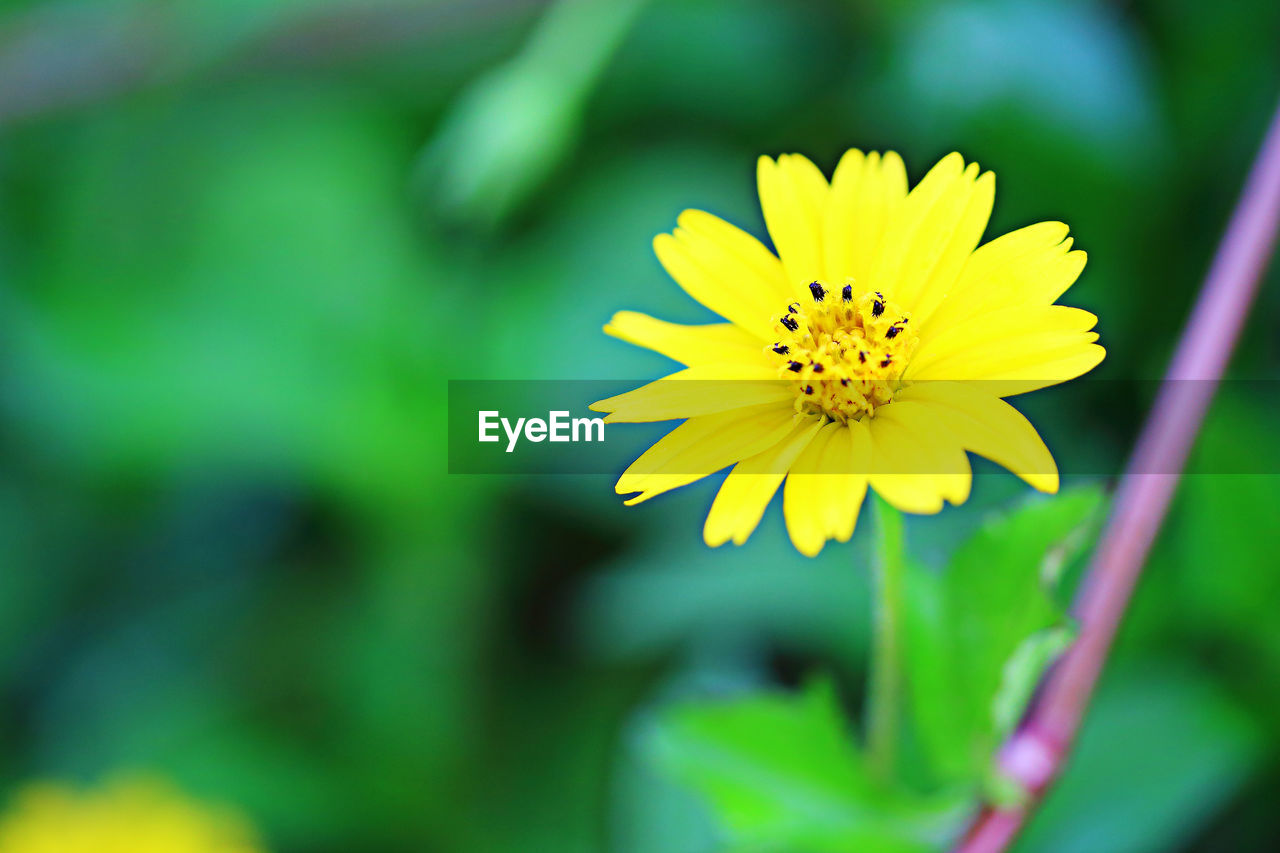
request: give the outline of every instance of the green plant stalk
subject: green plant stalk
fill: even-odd
[[[872,642],[866,711],[867,747],[870,765],[883,779],[891,778],[895,771],[902,692],[902,654],[901,643],[904,601],[905,562],[903,520],[901,513],[878,496],[874,498],[876,533],[872,563]]]

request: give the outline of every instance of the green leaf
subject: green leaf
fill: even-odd
[[[1068,648],[1075,637],[1075,631],[1066,625],[1043,630],[1032,635],[1025,640],[1006,663],[1003,671],[1001,685],[992,702],[992,716],[994,724],[994,734],[999,738],[1003,738],[1015,728],[1042,675],[1053,662]]]
[[[730,849],[747,851],[859,851],[892,853],[931,850],[954,832],[964,812],[953,799],[918,799],[873,778],[847,726],[830,681],[812,681],[801,694],[758,694],[731,701],[677,705],[662,715],[651,750],[659,765],[680,782],[695,791],[715,812]]]
[[[1000,738],[1018,721],[1043,669],[1066,647],[1066,615],[1057,588],[1065,567],[1083,552],[1104,496],[1093,488],[1064,493],[1054,498],[1034,501],[988,523],[960,547],[941,574],[913,564],[907,586],[906,665],[913,734],[930,767],[923,781],[934,785],[982,783]]]
[[[523,203],[569,154],[581,131],[583,104],[645,0],[620,0],[612,3],[563,2],[552,4],[520,55],[474,82],[455,104],[421,160],[419,183],[423,195],[443,218],[484,226],[498,223]],[[571,53],[573,62],[563,59]]]

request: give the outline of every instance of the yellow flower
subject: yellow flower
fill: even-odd
[[[1069,380],[1093,368],[1105,357],[1089,312],[1053,304],[1077,278],[1086,262],[1062,223],[1043,221],[978,246],[994,200],[994,175],[954,153],[941,160],[910,192],[900,156],[851,150],[840,160],[830,184],[816,166],[799,154],[758,160],[758,186],[764,217],[777,257],[747,233],[704,211],[681,213],[674,234],[660,234],[653,243],[662,266],[689,295],[731,322],[697,326],[674,325],[636,312],[617,312],[604,331],[682,362],[687,368],[630,392],[592,404],[610,423],[687,419],[642,455],[619,479],[616,490],[634,504],[734,465],[712,504],[703,533],[709,546],[745,542],[785,478],[784,513],[792,542],[803,554],[816,555],[828,539],[848,541],[868,486],[904,512],[931,513],[967,499],[972,476],[965,450],[993,459],[1045,493],[1058,490],[1057,465],[1032,425],[1002,398]]]
[[[56,783],[36,783],[24,788],[0,820],[0,853],[260,853],[263,849],[251,828],[238,814],[191,801],[162,781],[138,777],[120,777],[95,790],[81,792]]]

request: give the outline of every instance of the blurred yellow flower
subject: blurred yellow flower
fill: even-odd
[[[79,791],[57,783],[35,783],[23,789],[0,820],[0,853],[260,853],[264,850],[251,826],[234,811],[195,802],[161,780],[144,777],[120,777],[95,790]]]
[[[1032,425],[1001,398],[1069,380],[1094,368],[1106,354],[1096,342],[1094,314],[1053,304],[1074,282],[1086,264],[1062,223],[1043,221],[978,246],[994,201],[994,175],[952,153],[940,161],[910,192],[900,156],[849,150],[840,161],[830,183],[812,162],[796,154],[758,161],[758,191],[776,256],[749,234],[704,211],[681,213],[675,233],[658,235],[653,245],[664,268],[689,295],[731,322],[698,326],[675,325],[635,312],[617,312],[604,331],[682,362],[686,369],[632,391],[592,404],[610,423],[687,419],[642,455],[619,479],[616,490],[634,504],[734,465],[710,509],[703,533],[708,545],[745,542],[785,478],[784,513],[792,542],[803,554],[816,555],[828,539],[849,539],[868,486],[900,510],[929,514],[967,499],[972,478],[966,450],[993,459],[1044,492],[1058,490],[1057,465]]]

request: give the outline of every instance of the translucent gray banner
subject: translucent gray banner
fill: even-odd
[[[862,423],[881,417],[899,424],[892,446],[879,453],[874,446],[850,474],[954,474],[955,457],[930,451],[947,435],[968,446],[983,445],[980,455],[1001,461],[1022,460],[1021,474],[1049,474],[1052,465],[1037,461],[1026,444],[1025,424],[995,400],[1002,399],[1024,416],[1048,446],[1059,474],[1112,476],[1123,469],[1140,419],[1164,384],[1175,401],[1185,399],[1187,407],[1206,394],[1216,394],[1209,418],[1212,428],[1193,452],[1186,473],[1280,475],[1280,453],[1273,442],[1280,428],[1280,380],[1179,381],[1078,379],[1068,384],[1027,391],[1040,383],[1025,380],[918,382]],[[730,423],[737,417],[719,414],[729,409],[754,418],[754,428],[685,430],[687,452],[649,455],[631,473],[677,475],[699,473],[707,458],[747,457],[785,439],[805,418],[794,418],[795,384],[786,380],[682,380],[671,403],[666,393],[625,406],[623,423],[589,405],[644,387],[653,380],[450,380],[448,387],[448,472],[457,475],[498,475],[619,474],[685,420],[670,414],[675,410]],[[1155,459],[1139,473],[1174,474],[1176,460]],[[899,402],[911,402],[911,409],[892,410]],[[975,461],[975,471],[990,470]]]

